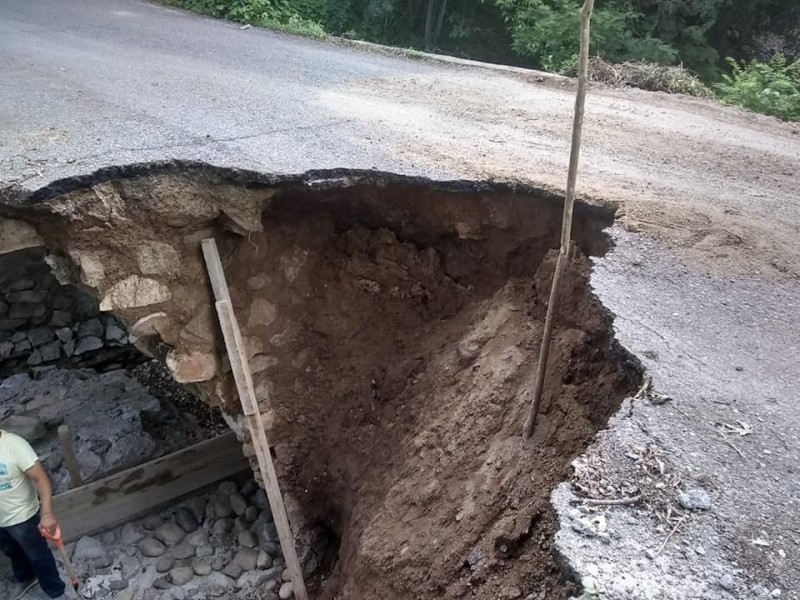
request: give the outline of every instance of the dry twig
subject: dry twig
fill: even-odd
[[[687,515],[683,515],[679,520],[674,527],[670,532],[658,550],[655,554],[656,557],[660,555],[663,551],[665,549],[666,545],[671,538],[677,530],[678,528],[687,517]]]
[[[641,493],[633,496],[615,499],[581,498],[581,502],[588,504],[604,506],[617,506],[630,505],[639,502],[642,498]]]

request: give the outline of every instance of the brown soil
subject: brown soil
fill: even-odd
[[[169,321],[160,327],[159,348],[185,354],[220,348],[214,327],[205,336],[199,324],[211,309],[198,248],[200,238],[215,235],[222,251],[231,293],[251,357],[262,412],[269,416],[278,474],[296,527],[322,526],[340,540],[339,555],[319,584],[318,597],[363,599],[564,597],[572,584],[563,582],[551,550],[554,523],[548,500],[552,487],[567,476],[567,466],[638,382],[638,372],[614,342],[611,318],[588,289],[589,253],[604,253],[608,243],[601,231],[613,219],[611,212],[581,204],[576,211],[575,246],[563,285],[540,422],[531,444],[522,444],[520,434],[533,376],[560,221],[559,200],[543,192],[359,176],[299,181],[232,180],[229,172],[205,171],[126,177],[27,201],[29,206],[0,206],[0,211],[34,223],[49,247],[79,262],[82,253],[93,252],[104,263],[106,280],[95,290],[101,298],[114,282],[139,272],[130,258],[143,239],[172,243],[183,265],[158,279],[169,284],[173,298],[156,306],[118,311],[131,321],[161,310]],[[223,366],[213,380],[199,384],[208,399],[236,410],[230,375]],[[244,236],[228,232],[244,224],[252,225]],[[91,215],[109,214],[105,224]]]

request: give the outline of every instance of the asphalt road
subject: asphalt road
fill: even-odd
[[[600,261],[592,280],[602,301],[616,313],[619,339],[640,356],[652,373],[657,390],[674,398],[667,407],[643,406],[636,411],[637,429],[664,452],[687,485],[706,486],[715,498],[712,512],[683,524],[658,562],[636,555],[609,556],[602,544],[582,543],[570,559],[579,575],[611,562],[605,589],[616,589],[617,575],[631,572],[652,584],[646,598],[750,598],[779,589],[783,598],[799,597],[800,493],[796,466],[800,461],[800,337],[797,326],[800,315],[800,221],[800,137],[795,126],[690,100],[630,91],[604,91],[590,97],[581,187],[604,199],[625,199],[628,215],[649,237],[615,229],[616,249]],[[565,171],[572,92],[473,70],[387,57],[214,20],[132,0],[4,0],[0,7],[0,179],[35,189],[57,178],[90,172],[102,166],[179,158],[280,173],[339,167],[366,168],[444,177],[531,172],[544,183],[558,185]],[[628,519],[645,529],[629,536],[665,539],[655,523],[632,509],[613,523]],[[752,433],[734,440],[741,456],[717,434],[721,422],[735,426],[739,420],[753,427]],[[737,590],[731,594],[716,581],[731,574]],[[674,546],[703,549],[682,557]],[[634,443],[620,434],[619,444]]]
[[[55,178],[88,172],[102,166],[169,158],[197,159],[224,166],[242,166],[277,172],[300,172],[313,168],[353,167],[402,170],[404,166],[372,145],[358,143],[364,137],[353,120],[326,113],[312,102],[322,90],[371,78],[429,72],[433,69],[418,61],[400,60],[257,29],[242,30],[239,25],[131,0],[37,0],[0,3],[0,166],[0,181],[41,173],[25,183],[36,188]]]

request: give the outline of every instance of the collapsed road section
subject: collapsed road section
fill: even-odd
[[[57,182],[32,194],[6,190],[0,202],[0,252],[41,252],[55,279],[97,299],[101,319],[119,319],[135,348],[165,365],[172,377],[208,406],[221,409],[252,461],[253,449],[241,425],[237,395],[218,328],[200,248],[201,240],[214,236],[220,249],[279,478],[296,536],[316,546],[303,555],[314,598],[393,599],[424,598],[555,598],[567,596],[577,585],[562,573],[551,549],[555,525],[548,494],[568,473],[568,465],[640,381],[638,366],[614,341],[611,315],[598,303],[589,286],[590,256],[606,253],[610,242],[602,230],[613,222],[612,209],[586,204],[576,205],[572,256],[564,279],[539,425],[530,443],[522,444],[521,429],[532,383],[560,227],[562,198],[542,190],[474,182],[435,182],[371,172],[330,172],[278,177],[182,162],[107,169],[86,177]],[[0,343],[19,337],[15,323],[4,322]],[[173,585],[156,597],[180,598],[182,585]]]

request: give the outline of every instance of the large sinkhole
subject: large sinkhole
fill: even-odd
[[[312,596],[320,598],[555,598],[567,596],[573,584],[564,580],[550,549],[555,524],[548,500],[551,489],[566,476],[569,464],[640,380],[638,370],[613,340],[612,317],[591,293],[589,256],[606,253],[610,242],[602,230],[614,220],[611,209],[584,204],[576,206],[572,256],[563,281],[541,416],[531,443],[521,443],[521,430],[532,384],[560,227],[562,198],[538,189],[472,182],[436,182],[369,172],[329,172],[283,177],[175,163],[113,169],[57,183],[32,194],[7,193],[0,206],[4,251],[40,247],[55,276],[96,298],[100,308],[124,321],[140,350],[164,363],[178,383],[189,385],[206,404],[222,408],[236,430],[238,401],[213,311],[213,303],[199,246],[202,238],[217,238],[293,527],[298,536],[314,531]],[[253,451],[245,435],[244,451]]]

